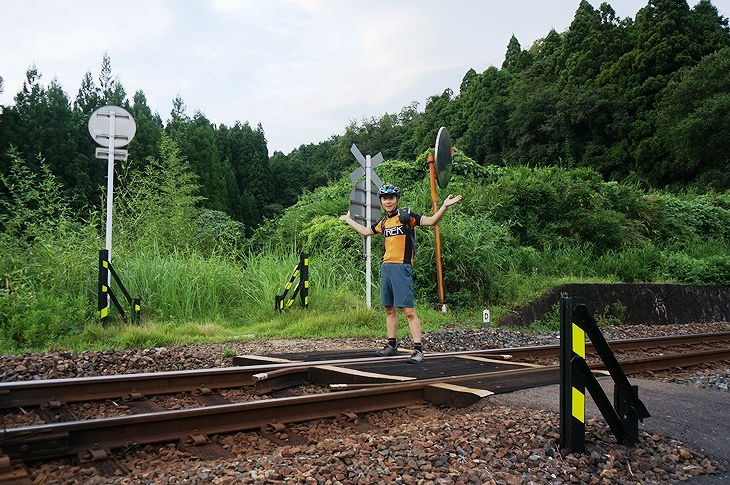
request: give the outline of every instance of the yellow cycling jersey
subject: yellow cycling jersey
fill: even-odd
[[[394,215],[385,217],[371,226],[371,228],[374,234],[379,233],[384,235],[384,253],[383,262],[388,263],[412,264],[415,256],[415,227],[420,224],[421,215],[416,213],[410,212],[408,222],[402,223],[397,212]]]

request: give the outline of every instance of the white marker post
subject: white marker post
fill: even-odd
[[[136,132],[136,125],[130,113],[118,106],[105,106],[93,112],[88,123],[88,130],[94,141],[105,148],[97,148],[95,152],[96,158],[107,158],[107,186],[105,242],[108,260],[111,264],[112,238],[113,187],[114,183],[114,160],[127,160],[128,150],[116,149],[126,146],[133,138]],[[109,269],[107,276],[107,286],[112,278],[111,277]],[[107,307],[109,298],[107,294]]]
[[[371,293],[372,267],[371,269],[372,259],[372,254],[371,247],[372,239],[369,235],[366,239],[366,279],[367,283],[366,296],[366,302],[367,308],[371,308],[371,304],[372,300]],[[371,185],[372,160],[370,155],[366,155],[366,165],[365,169],[366,175],[366,187],[370,187]],[[372,193],[369,189],[366,193],[366,207],[372,207]],[[366,227],[370,227],[372,225],[371,214],[371,210],[366,210]]]
[[[357,183],[351,194],[350,201],[350,210],[352,218],[369,228],[375,219],[373,216],[379,217],[381,209],[379,199],[375,202],[373,195],[377,196],[377,191],[383,183],[373,169],[384,159],[380,152],[372,158],[369,154],[365,158],[353,143],[351,151],[361,166],[350,174],[350,178],[353,183],[365,175],[365,181]],[[371,308],[372,304],[371,289],[372,271],[371,236],[366,236],[365,241],[366,277],[366,300],[367,308]],[[364,199],[362,193],[364,191]]]
[[[108,150],[107,163],[107,189],[106,212],[106,230],[105,247],[108,252],[108,256],[110,263],[112,256],[112,219],[113,197],[114,175],[114,153],[116,130],[116,113],[112,108],[109,112],[109,120],[108,147],[112,147]]]

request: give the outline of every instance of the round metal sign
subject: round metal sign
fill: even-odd
[[[131,114],[121,107],[109,105],[100,108],[93,112],[88,123],[88,129],[91,136],[99,145],[106,147],[120,148],[127,145],[133,138],[136,132],[136,124]],[[110,135],[112,128],[112,120],[114,133],[113,140],[110,140]]]
[[[441,127],[438,132],[436,140],[435,151],[435,165],[434,165],[437,181],[440,188],[446,188],[450,179],[451,173],[451,164],[453,156],[453,149],[451,145],[450,135],[446,127]]]

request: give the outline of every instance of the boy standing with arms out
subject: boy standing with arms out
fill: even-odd
[[[406,317],[414,344],[414,350],[407,362],[416,364],[422,362],[423,357],[421,322],[414,308],[414,294],[412,274],[412,266],[415,253],[415,238],[414,231],[416,226],[434,226],[440,221],[448,207],[457,203],[462,199],[461,195],[447,197],[437,212],[430,216],[423,216],[404,209],[398,210],[400,198],[400,190],[392,185],[384,185],[378,190],[381,206],[387,215],[369,227],[359,224],[350,217],[350,213],[340,216],[340,220],[344,221],[362,236],[369,236],[379,233],[383,234],[385,251],[381,268],[381,301],[386,313],[388,344],[381,350],[377,351],[377,356],[392,356],[397,354],[397,328],[398,324],[397,309],[401,309]]]

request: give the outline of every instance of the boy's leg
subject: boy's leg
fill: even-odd
[[[387,335],[389,339],[397,337],[397,330],[398,324],[397,315],[397,311],[396,307],[392,306],[386,306],[384,308],[386,315]]]
[[[386,314],[386,322],[387,326],[388,342],[383,349],[377,351],[376,355],[383,357],[384,356],[391,356],[397,354],[397,309],[393,305],[384,307]]]
[[[413,343],[421,343],[422,331],[421,322],[414,308],[402,308],[403,312],[408,322],[410,331],[413,339]]]

